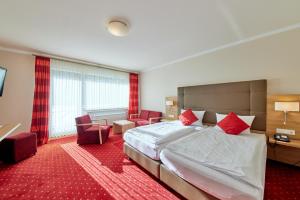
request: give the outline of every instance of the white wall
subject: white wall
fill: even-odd
[[[7,73],[4,90],[2,97],[0,97],[0,124],[11,123],[22,123],[21,127],[15,132],[26,131],[30,131],[32,109],[34,89],[34,57],[30,55],[25,55],[13,53],[2,51],[0,51],[0,66],[7,68]]]
[[[177,86],[183,86],[216,83],[264,79],[268,79],[268,94],[300,94],[300,29],[282,33],[250,42],[197,57],[150,71],[141,73],[141,108],[165,111],[164,100],[166,96],[177,96]]]

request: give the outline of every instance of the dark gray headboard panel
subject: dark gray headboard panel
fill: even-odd
[[[178,87],[178,106],[179,110],[184,109],[190,108],[194,110],[206,110],[203,121],[204,123],[215,124],[216,122],[216,113],[221,113],[226,114],[230,112],[234,112],[241,115],[254,115],[256,116],[252,126],[252,130],[265,131],[266,129],[266,108],[267,86],[267,80],[255,80],[253,81],[236,82],[217,84],[203,85],[183,87]]]

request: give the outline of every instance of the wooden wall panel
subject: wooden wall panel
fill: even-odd
[[[173,101],[174,103],[174,105],[173,106],[169,106],[165,105],[166,109],[165,107],[166,111],[166,116],[164,117],[169,118],[171,118],[168,116],[173,115],[174,115],[174,119],[177,119],[178,117],[178,103],[177,96],[169,96],[171,97],[167,97],[165,98],[165,102],[168,101]]]
[[[296,101],[300,102],[300,95],[269,95],[267,98],[267,132],[270,136],[270,134],[274,134],[276,132],[276,128],[291,129],[295,130],[296,131],[296,135],[295,136],[289,135],[290,138],[295,139],[300,139],[300,112],[288,112],[287,117],[287,124],[285,125],[283,124],[284,118],[284,112],[279,112],[274,110],[274,103],[277,101]]]

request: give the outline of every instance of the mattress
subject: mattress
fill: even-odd
[[[200,127],[192,126],[188,127],[184,127],[179,121],[176,121],[172,122],[163,122],[155,124],[153,124],[157,127],[153,130],[157,130],[160,127],[181,126],[185,128],[183,130],[179,129],[176,131],[171,133],[167,131],[167,134],[163,135],[158,134],[153,137],[153,134],[149,134],[145,131],[141,131],[139,126],[139,128],[137,128],[131,129],[125,132],[124,137],[123,137],[126,143],[154,160],[160,160],[160,153],[163,148],[168,144],[178,139],[179,138],[186,136],[190,134],[197,129],[203,129]],[[150,126],[154,126],[152,125],[147,125]]]
[[[124,139],[126,143],[144,154],[151,158],[155,160],[160,160],[160,158],[159,156],[162,148],[165,147],[166,144],[154,145],[156,144],[150,143],[148,142],[139,137],[138,138],[138,133],[133,135],[134,131],[129,131],[131,132],[126,132],[126,134],[124,134]]]
[[[266,145],[265,136],[260,134],[246,134],[235,136],[225,134],[213,128],[207,128],[175,141],[165,146],[160,155],[161,162],[169,169],[188,182],[202,190],[220,199],[235,199],[244,200],[263,199],[266,157]]]

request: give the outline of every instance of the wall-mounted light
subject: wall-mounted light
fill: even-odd
[[[287,119],[287,113],[290,112],[299,112],[299,102],[275,102],[275,111],[280,111],[284,112],[284,125],[286,125]]]
[[[167,101],[166,102],[166,106],[173,106],[174,105],[174,101],[170,100],[169,100]]]

